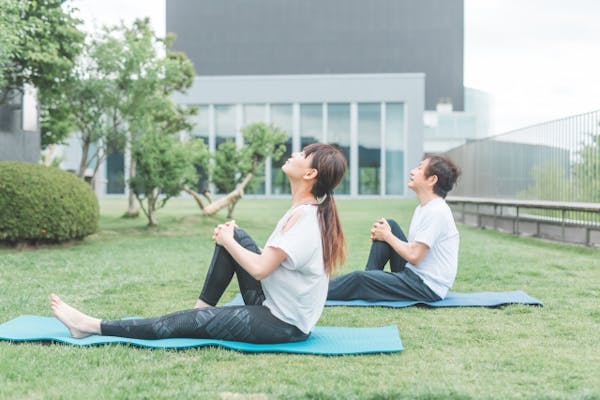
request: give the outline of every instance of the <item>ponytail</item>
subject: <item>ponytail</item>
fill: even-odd
[[[304,151],[306,156],[312,155],[312,167],[318,170],[317,178],[311,192],[319,201],[317,213],[321,236],[324,263],[327,274],[331,276],[335,270],[342,266],[346,258],[346,244],[345,239],[339,218],[336,203],[333,194],[333,190],[343,178],[347,165],[346,160],[341,152],[331,145],[317,143],[305,146]]]
[[[317,215],[321,233],[324,265],[327,273],[330,276],[345,263],[346,255],[346,246],[344,234],[339,219],[336,203],[332,192],[329,192],[318,207]]]

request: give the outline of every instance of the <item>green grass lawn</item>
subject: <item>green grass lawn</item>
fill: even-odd
[[[80,348],[56,344],[13,344],[0,341],[0,398],[83,398],[190,398],[215,399],[262,398],[361,399],[416,398],[421,399],[460,398],[600,399],[600,251],[459,226],[461,234],[459,269],[454,291],[495,291],[523,290],[546,303],[544,308],[515,305],[498,309],[476,308],[429,309],[416,307],[404,309],[326,307],[319,325],[364,326],[398,325],[405,349],[402,353],[335,357],[276,354],[247,354],[215,348],[188,349],[183,351],[142,349],[120,345]],[[103,201],[100,231],[77,245],[31,249],[0,248],[0,323],[23,314],[51,315],[47,294],[53,291],[84,311],[100,317],[151,316],[193,306],[212,254],[212,229],[225,216],[201,217],[192,200],[174,199],[159,214],[160,228],[147,230],[145,218],[131,220],[119,218],[125,209],[125,199]],[[368,254],[370,225],[376,217],[392,216],[406,227],[416,204],[414,200],[376,200],[338,200],[350,255],[343,272],[362,268]],[[243,199],[236,208],[236,222],[249,231],[261,246],[290,203],[286,200]],[[232,286],[221,301],[228,301],[238,290]]]

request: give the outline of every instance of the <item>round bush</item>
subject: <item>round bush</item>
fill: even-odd
[[[61,242],[73,239],[80,239],[96,231],[98,226],[99,214],[98,200],[90,185],[68,172],[56,168],[21,162],[0,162],[0,241],[11,242]]]

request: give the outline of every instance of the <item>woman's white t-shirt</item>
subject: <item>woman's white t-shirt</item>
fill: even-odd
[[[269,308],[272,314],[281,320],[296,326],[305,333],[309,333],[316,324],[322,313],[327,295],[329,279],[324,267],[321,234],[318,221],[316,205],[307,204],[298,206],[288,211],[279,221],[276,228],[267,241],[266,246],[278,248],[286,253],[287,257],[275,271],[261,281],[262,288],[266,298],[263,304]],[[297,219],[287,231],[283,233],[283,228],[291,217],[297,213]]]
[[[442,197],[431,200],[423,206],[417,206],[411,221],[408,238],[408,242],[420,242],[426,244],[429,249],[417,267],[407,262],[406,267],[415,272],[424,282],[430,288],[440,297],[444,298],[454,282],[457,272],[459,241],[459,234],[451,210]]]

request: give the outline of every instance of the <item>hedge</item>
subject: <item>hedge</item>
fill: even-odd
[[[70,173],[57,168],[21,162],[5,162],[0,162],[0,241],[13,243],[24,242],[36,243],[43,242],[60,242],[82,238],[96,231],[98,227],[99,213],[98,199],[89,185]]]

